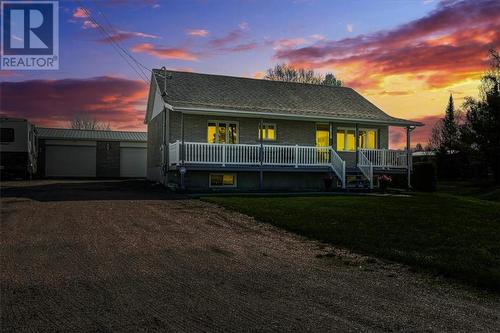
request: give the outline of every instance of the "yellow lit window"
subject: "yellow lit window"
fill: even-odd
[[[216,123],[208,123],[207,140],[208,143],[215,143],[216,141]]]
[[[352,151],[356,150],[355,149],[355,130],[346,130],[346,143],[345,150]]]
[[[277,132],[275,124],[268,123],[264,123],[262,128],[259,133],[259,139],[260,141],[261,136],[263,140],[270,141],[275,141],[276,139],[276,132]]]
[[[345,150],[345,131],[342,130],[337,132],[337,149],[338,151],[342,151]]]
[[[377,148],[376,141],[376,131],[374,130],[370,130],[366,133],[368,133],[367,138],[367,148],[370,149],[375,149]]]
[[[222,144],[227,143],[234,144],[238,143],[238,126],[236,122],[210,121],[207,126],[207,143],[218,143]]]
[[[342,151],[355,151],[355,129],[337,129],[337,150]],[[364,130],[358,130],[358,147],[364,149],[377,149],[377,131],[373,129],[367,129],[369,130],[362,129]]]
[[[326,147],[330,145],[330,137],[329,124],[317,124],[316,127],[316,146],[319,147]]]
[[[210,187],[235,187],[236,185],[236,178],[235,174],[210,174]]]

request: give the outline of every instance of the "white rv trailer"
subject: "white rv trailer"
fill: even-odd
[[[31,178],[37,171],[37,139],[35,126],[25,119],[2,117],[0,120],[0,171],[2,177],[11,176],[16,177]]]

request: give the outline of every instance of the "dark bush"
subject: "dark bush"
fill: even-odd
[[[412,186],[415,190],[428,192],[432,192],[436,190],[437,183],[436,174],[436,168],[434,164],[430,162],[420,162],[418,163],[414,163],[413,168]]]

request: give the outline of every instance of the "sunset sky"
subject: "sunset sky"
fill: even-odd
[[[428,125],[416,131],[411,144],[426,143],[432,124],[443,114],[450,92],[454,96],[456,105],[460,106],[465,96],[477,96],[480,75],[488,66],[487,49],[500,47],[500,0],[435,1],[430,0],[380,1],[259,0],[221,1],[204,0],[192,1],[131,1],[60,1],[60,69],[56,71],[0,71],[1,114],[31,119],[36,125],[62,127],[68,126],[68,120],[76,113],[87,113],[119,130],[146,130],[143,121],[148,87],[119,54],[90,19],[82,6],[112,34],[116,40],[147,68],[158,68],[165,66],[170,69],[261,78],[266,69],[278,63],[288,63],[294,66],[311,68],[321,72],[331,71],[348,86],[355,89],[390,115],[421,121]],[[391,130],[391,147],[399,147],[404,139],[399,130]]]

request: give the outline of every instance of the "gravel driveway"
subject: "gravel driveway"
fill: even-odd
[[[250,218],[201,201],[166,195],[163,190],[141,181],[104,182],[35,181],[2,184],[1,214],[1,331],[166,331],[170,332],[287,331],[500,331],[500,302],[499,297],[469,290],[459,285],[413,273],[405,267],[357,255],[296,236]]]

